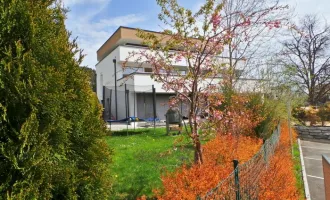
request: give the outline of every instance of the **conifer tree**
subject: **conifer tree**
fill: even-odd
[[[104,199],[109,196],[111,185],[109,170],[110,157],[111,153],[104,139],[105,129],[104,123],[101,119],[101,108],[97,99],[90,86],[88,74],[78,66],[83,58],[82,54],[75,41],[70,41],[70,34],[65,27],[65,11],[56,0],[0,0],[0,199]]]

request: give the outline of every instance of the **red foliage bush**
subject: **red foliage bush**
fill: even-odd
[[[266,200],[279,199],[294,200],[299,199],[299,192],[296,186],[296,180],[294,172],[294,163],[290,152],[291,150],[288,124],[284,123],[282,124],[280,141],[279,145],[276,150],[274,155],[271,159],[267,169],[263,173],[262,177],[260,180],[260,186],[259,199],[268,199]],[[294,140],[296,137],[296,133],[292,130]]]
[[[154,191],[158,199],[195,199],[198,195],[203,196],[212,188],[216,187],[220,180],[225,179],[233,170],[232,159],[238,159],[242,163],[248,161],[261,147],[263,141],[246,136],[236,137],[232,135],[220,135],[203,146],[205,159],[203,165],[183,166],[174,173],[169,173],[162,177],[164,191]],[[280,142],[273,156],[270,160],[267,166],[260,171],[261,177],[259,184],[259,199],[285,199],[287,200],[299,198],[299,193],[296,186],[296,181],[294,173],[293,160],[290,153],[290,141],[288,127],[286,124],[282,124]],[[297,136],[293,130],[293,132],[294,139]]]
[[[210,189],[215,187],[219,182],[221,180],[228,176],[233,170],[232,159],[239,159],[241,163],[246,161],[254,155],[259,149],[262,144],[262,141],[257,139],[245,136],[237,137],[227,135],[225,136],[218,136],[213,140],[204,145],[203,149],[204,157],[204,163],[200,165],[194,165],[191,167],[183,166],[174,173],[169,173],[162,177],[164,192],[155,191],[158,199],[196,199],[196,195],[205,195]]]

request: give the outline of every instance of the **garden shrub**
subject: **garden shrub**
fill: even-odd
[[[210,116],[208,120],[214,128],[214,132],[221,134],[231,134],[236,136],[243,135],[256,136],[254,129],[263,119],[263,116],[261,116],[259,111],[262,104],[252,104],[248,96],[246,95],[234,94],[230,93],[231,96],[227,96],[220,94],[214,94],[209,98],[210,106]]]
[[[319,108],[319,110],[317,114],[319,118],[322,122],[323,127],[326,124],[323,122],[328,121],[330,121],[330,103],[329,103],[327,104],[326,104]]]
[[[299,122],[304,124],[307,118],[307,116],[304,108],[300,107],[297,107],[293,109],[292,112],[292,116],[299,121]]]
[[[260,94],[250,94],[249,97],[249,102],[248,106],[249,108],[251,107],[258,106],[258,108],[255,112],[260,116],[262,120],[258,123],[254,130],[256,132],[257,136],[261,138],[266,139],[270,136],[272,132],[276,127],[278,123],[282,116],[282,115],[278,113],[283,113],[279,110],[282,109],[281,104],[275,100],[269,98]]]
[[[207,192],[216,187],[218,183],[228,177],[233,170],[233,166],[232,161],[237,158],[241,164],[251,159],[260,148],[262,144],[262,140],[246,136],[235,137],[232,135],[218,135],[217,137],[204,145],[205,162],[201,165],[194,165],[190,167],[182,166],[173,173],[168,173],[161,177],[164,186],[163,190],[153,190],[158,199],[196,199],[197,196],[204,196]],[[300,195],[297,186],[297,182],[294,170],[294,162],[290,152],[291,152],[289,133],[287,124],[283,123],[281,131],[280,141],[275,153],[270,159],[267,166],[262,168],[259,172],[261,177],[256,185],[259,185],[258,193],[259,199],[284,199],[293,200],[298,199]],[[296,133],[293,131],[293,139],[296,139]]]
[[[300,194],[297,186],[297,181],[295,176],[294,167],[294,162],[293,158],[291,154],[291,150],[289,132],[289,128],[286,123],[282,123],[281,133],[279,146],[277,148],[274,155],[270,160],[269,164],[266,170],[262,172],[262,177],[259,182],[259,199],[275,200],[279,199],[294,200],[299,199]],[[297,139],[296,138],[296,134],[292,129],[293,136],[293,140]]]
[[[220,181],[228,176],[233,170],[232,160],[237,159],[242,163],[243,163],[250,159],[259,149],[262,144],[262,140],[251,137],[245,136],[236,137],[232,135],[218,135],[216,138],[210,141],[203,146],[204,160],[203,164],[189,167],[185,165],[176,170],[174,173],[167,173],[162,176],[162,180],[164,188],[163,190],[155,190],[158,199],[196,199],[197,195],[205,195],[210,189],[215,187]]]
[[[312,126],[316,124],[316,122],[320,121],[321,120],[317,113],[318,113],[318,110],[317,109],[312,107],[313,106],[310,106],[305,109],[306,117],[306,121],[310,121],[310,125]]]
[[[276,127],[278,123],[286,114],[285,105],[279,101],[273,100],[260,94],[237,94],[230,92],[231,93],[219,94],[213,94],[210,98],[211,112],[211,116],[209,119],[215,127],[215,132],[219,133],[232,134],[254,135],[260,138],[267,139]],[[220,98],[221,104],[217,104]]]

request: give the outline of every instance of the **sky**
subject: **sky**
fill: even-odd
[[[77,43],[86,55],[82,65],[95,69],[95,65],[97,64],[96,52],[101,46],[114,32],[119,26],[127,26],[131,27],[157,31],[161,31],[163,26],[158,19],[158,15],[160,9],[155,0],[63,0],[63,4],[70,10],[67,15],[66,25],[68,30],[72,32],[72,37],[78,37]],[[281,0],[283,4],[288,4],[290,8],[294,8],[295,12],[294,16],[298,18],[306,14],[318,14],[321,19],[327,19],[330,24],[330,0]],[[195,10],[205,1],[201,0],[178,0],[179,3],[185,7]]]

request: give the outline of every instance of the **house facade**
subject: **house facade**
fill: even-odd
[[[162,84],[153,80],[150,76],[152,72],[152,68],[146,64],[141,65],[135,62],[135,57],[127,61],[130,68],[122,69],[123,64],[129,56],[129,52],[144,50],[147,48],[141,45],[142,41],[137,35],[137,29],[126,27],[119,27],[107,41],[101,46],[97,52],[97,58],[98,62],[96,66],[97,80],[97,94],[99,101],[103,104],[105,113],[104,116],[105,119],[122,119],[128,116],[133,116],[146,119],[151,118],[156,114],[157,118],[164,119],[168,107],[167,103],[169,98],[175,94],[162,89]],[[242,91],[250,91],[255,90],[258,80],[248,79],[243,79],[238,81],[237,87]],[[173,64],[179,73],[185,74],[187,69],[187,63],[184,61]],[[186,115],[187,109],[187,105],[180,105],[183,115]],[[243,69],[245,64],[244,60],[238,62],[238,69]],[[221,59],[226,62],[225,52]],[[162,33],[150,31],[156,35],[160,35]],[[153,96],[153,87],[155,92]],[[155,107],[156,113],[153,112]]]

